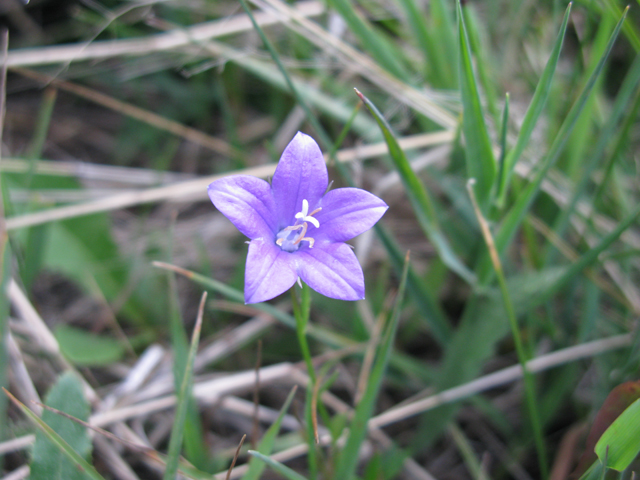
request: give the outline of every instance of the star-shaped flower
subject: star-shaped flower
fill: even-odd
[[[289,289],[299,278],[316,291],[328,297],[345,300],[364,299],[364,278],[362,269],[351,247],[344,242],[370,229],[382,216],[388,208],[384,201],[367,191],[356,188],[341,188],[328,191],[328,172],[320,149],[315,141],[299,131],[283,152],[270,184],[259,178],[243,175],[226,177],[215,181],[208,186],[208,194],[213,203],[250,241],[245,273],[245,300],[246,304],[262,302],[274,298]]]

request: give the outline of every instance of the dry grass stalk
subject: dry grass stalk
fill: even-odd
[[[275,170],[275,164],[269,164],[227,173],[203,177],[174,184],[137,191],[124,192],[109,197],[80,204],[58,207],[14,217],[7,219],[7,230],[13,230],[33,226],[54,221],[102,212],[110,211],[148,203],[170,201],[193,202],[207,199],[206,187],[213,181],[222,177],[234,174],[240,174],[266,178],[272,175]],[[423,134],[404,138],[400,140],[400,145],[407,150],[434,145],[450,141],[453,137],[453,132],[448,131],[432,134]],[[387,152],[386,143],[380,143],[373,145],[343,150],[337,154],[338,160],[344,162],[375,157]]]
[[[243,32],[253,29],[251,22],[245,14],[235,16],[155,35],[150,35],[143,38],[122,40],[104,41],[58,46],[53,46],[14,50],[9,53],[6,64],[10,67],[21,67],[104,59],[119,56],[143,56],[155,52],[175,50],[215,38]],[[295,11],[304,17],[309,16],[316,16],[322,14],[325,8],[323,3],[314,0],[296,3]],[[257,22],[262,26],[272,25],[281,22],[278,18],[269,13],[260,12],[255,14]]]

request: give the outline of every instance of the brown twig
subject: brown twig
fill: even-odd
[[[234,468],[238,458],[245,439],[246,438],[246,434],[244,434],[238,446],[231,464],[229,468],[226,476],[226,480],[229,480],[233,469]]]

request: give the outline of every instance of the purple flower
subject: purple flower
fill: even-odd
[[[251,239],[245,272],[245,300],[246,304],[266,301],[283,293],[300,279],[322,295],[343,300],[358,300],[364,298],[364,278],[362,269],[351,247],[344,242],[370,229],[382,216],[388,208],[384,201],[369,192],[355,188],[341,188],[328,191],[328,173],[322,154],[316,142],[309,136],[298,132],[286,148],[275,171],[271,184],[259,178],[242,175],[226,177],[212,182],[208,188],[209,197],[215,206],[245,235]]]

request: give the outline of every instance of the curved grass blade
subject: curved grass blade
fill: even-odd
[[[193,369],[193,365],[199,342],[205,303],[208,294],[204,292],[201,298],[195,326],[193,331],[190,349],[188,354],[183,378],[180,390],[177,394],[176,409],[175,417],[171,434],[166,462],[167,462],[163,478],[165,480],[174,480],[177,473],[187,411],[190,395],[190,388],[192,384]]]
[[[289,480],[307,480],[306,478],[279,462],[257,451],[249,450],[248,453],[253,456],[261,460],[271,467],[275,471],[279,473]]]
[[[41,430],[52,443],[58,447],[63,454],[67,456],[86,477],[95,480],[105,480],[95,469],[92,465],[88,462],[79,454],[54,430],[21,402],[5,389],[3,388],[4,392],[15,405],[22,410],[25,415]]]
[[[272,450],[275,438],[279,432],[282,421],[293,399],[298,386],[294,386],[289,394],[282,407],[276,420],[269,428],[261,440],[258,447],[258,452],[265,455],[269,455]],[[265,466],[264,463],[258,461],[254,458],[252,458],[249,463],[249,469],[242,478],[244,480],[258,480],[262,474]]]
[[[355,410],[354,416],[350,426],[349,433],[346,443],[339,457],[334,478],[339,479],[351,479],[354,473],[358,463],[360,447],[365,438],[367,431],[367,424],[372,415],[377,397],[390,356],[399,320],[406,285],[409,262],[409,253],[407,253],[400,284],[394,306],[373,366],[365,392]]]
[[[567,27],[572,4],[570,2],[566,10],[560,30],[557,37],[551,54],[543,72],[537,85],[532,99],[526,113],[514,147],[505,158],[504,173],[501,177],[498,186],[497,201],[499,206],[504,205],[507,190],[507,186],[515,166],[530,139],[532,133],[546,103],[551,87],[552,82],[559,59]]]
[[[476,178],[475,193],[482,212],[486,213],[496,173],[496,162],[493,154],[491,141],[487,130],[471,57],[471,49],[460,2],[457,0],[456,4],[458,17],[459,52],[460,70],[460,84],[463,109],[462,129],[466,143],[465,156],[468,178]]]
[[[371,101],[356,89],[356,92],[377,122],[386,142],[395,167],[401,178],[420,225],[427,236],[434,245],[443,262],[451,269],[470,284],[475,283],[475,275],[465,266],[452,249],[439,227],[432,200],[424,186],[411,167],[403,151],[399,145],[388,124],[382,115]]]

